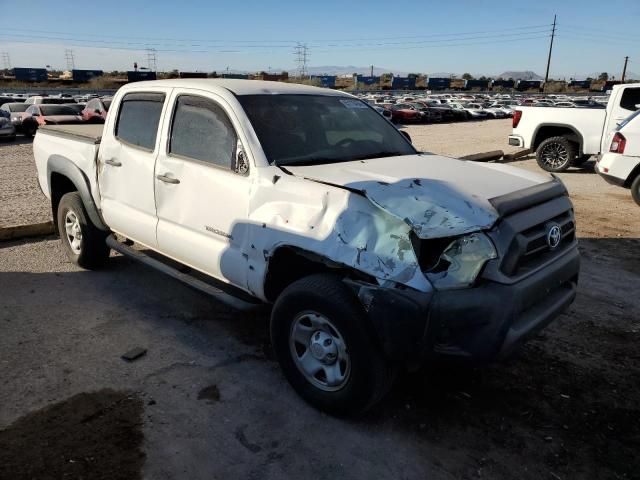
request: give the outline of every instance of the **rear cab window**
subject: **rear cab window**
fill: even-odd
[[[124,96],[121,102],[115,129],[115,135],[117,139],[129,145],[149,151],[153,151],[155,147],[161,115],[165,99],[165,93],[129,93]]]
[[[633,111],[639,110],[635,105],[640,104],[640,88],[626,88],[623,93],[620,100],[620,107],[626,110]]]

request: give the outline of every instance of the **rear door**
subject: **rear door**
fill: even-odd
[[[246,289],[247,279],[247,260],[243,252],[247,251],[248,237],[246,233],[252,174],[239,137],[240,125],[232,110],[223,99],[212,93],[199,91],[182,90],[172,95],[171,108],[163,134],[163,147],[157,160],[155,172],[155,190],[158,219],[157,237],[160,252],[207,274]]]
[[[105,133],[98,155],[98,170],[102,211],[103,217],[111,229],[131,239],[150,247],[157,247],[156,232],[157,221],[154,192],[154,175],[155,163],[159,148],[159,131],[167,98],[171,90],[154,88],[147,92],[133,92],[125,94],[118,106],[118,111],[109,121],[105,127]]]
[[[635,106],[640,104],[640,84],[620,87],[614,91],[611,97],[609,105],[607,105],[607,114],[602,136],[601,152],[606,152],[610,144],[613,133],[617,126],[639,108]]]

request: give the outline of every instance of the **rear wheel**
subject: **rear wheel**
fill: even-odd
[[[640,206],[640,175],[638,175],[632,183],[630,188],[631,190],[632,197],[636,203]]]
[[[95,227],[89,218],[78,191],[64,194],[60,201],[57,213],[57,224],[63,247],[70,261],[83,268],[90,269],[96,269],[103,265],[109,256],[110,250],[106,243],[107,232],[103,232]]]
[[[574,144],[564,137],[560,136],[549,138],[540,143],[536,151],[536,157],[538,165],[543,169],[549,172],[561,172],[567,170],[572,164],[576,156],[576,149]]]
[[[383,356],[367,325],[363,309],[349,288],[336,276],[329,274],[317,274],[298,280],[285,289],[276,302],[271,316],[271,338],[277,358],[287,379],[300,396],[316,408],[335,414],[342,415],[357,413],[365,410],[381,399],[391,386],[395,370]]]

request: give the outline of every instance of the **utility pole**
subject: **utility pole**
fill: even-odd
[[[147,53],[146,54],[148,66],[149,70],[155,72],[157,71],[157,57],[156,50],[152,48],[147,48]]]
[[[371,65],[371,72],[370,76],[373,77],[374,75],[374,67],[375,66]]]
[[[545,77],[545,86],[548,81],[550,64],[551,60],[552,51],[555,34],[556,28],[556,16],[554,13],[554,19],[552,29],[550,45],[549,49],[548,58]]]
[[[298,74],[299,78],[303,78],[307,76],[308,49],[307,44],[298,43],[294,49],[295,60],[298,66]]]
[[[8,52],[2,52],[2,59],[4,67],[6,70],[10,70],[11,69],[11,65],[10,56]]]
[[[628,59],[630,58],[627,56],[625,56],[625,58],[623,70],[621,79],[621,83],[624,83],[626,74]]]
[[[65,57],[67,66],[67,70],[71,70],[75,69],[75,65],[74,56],[73,50],[69,49],[65,49]]]

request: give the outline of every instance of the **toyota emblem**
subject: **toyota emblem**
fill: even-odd
[[[548,245],[550,249],[555,249],[560,243],[562,236],[560,226],[556,224],[550,226],[547,232],[546,240]]]

